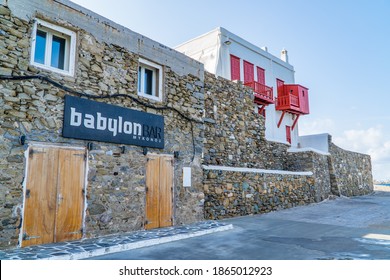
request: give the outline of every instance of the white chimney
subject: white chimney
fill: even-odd
[[[287,50],[283,48],[283,50],[281,52],[281,60],[282,60],[287,63],[288,63],[288,54]]]

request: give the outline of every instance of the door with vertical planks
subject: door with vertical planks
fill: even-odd
[[[54,234],[56,207],[56,192],[58,163],[57,156],[57,150],[53,148],[30,147],[28,155],[28,171],[25,195],[23,227],[23,235],[22,246],[37,245],[37,244],[50,243],[54,241]]]
[[[84,208],[84,192],[85,170],[85,150],[71,150],[65,149],[63,150],[59,150],[58,185],[57,202],[57,210],[55,234],[55,242],[79,239],[82,237],[82,220]]]
[[[78,239],[82,237],[82,224],[84,205],[85,149],[36,146],[30,146],[28,153],[28,166],[25,195],[23,224],[22,247],[47,243]]]
[[[173,225],[173,194],[172,190],[173,186],[173,158],[169,156],[148,155],[146,170],[146,216],[145,229],[150,229],[154,228],[167,227]]]
[[[254,64],[253,64],[249,62],[244,60],[244,83],[249,83],[254,81]]]
[[[232,81],[236,80],[240,80],[240,58],[233,55],[230,55],[231,67],[231,79]]]

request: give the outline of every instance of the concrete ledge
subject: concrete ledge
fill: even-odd
[[[311,176],[313,175],[313,172],[308,171],[308,172],[305,171],[299,172],[294,171],[276,170],[261,169],[251,168],[235,167],[225,166],[204,165],[202,165],[204,166],[202,166],[204,170],[219,170],[224,171],[239,172],[246,173],[244,172],[253,173],[273,174],[288,175]]]
[[[313,148],[309,147],[304,147],[306,148],[290,148],[286,151],[292,153],[309,152],[315,152],[315,153],[327,156],[331,155],[330,154],[329,152],[325,152],[318,149]]]

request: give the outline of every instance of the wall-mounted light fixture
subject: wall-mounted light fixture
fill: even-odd
[[[123,155],[126,151],[126,146],[120,146],[121,152]]]
[[[19,143],[20,145],[24,145],[26,140],[26,136],[25,135],[21,135],[19,138]]]
[[[93,150],[93,143],[92,142],[88,142],[87,144],[87,148],[89,151]]]
[[[232,42],[230,40],[226,40],[225,42],[224,40],[224,44],[229,45],[231,45]]]
[[[147,148],[143,148],[143,155],[147,155],[148,151],[148,149]]]
[[[179,156],[179,151],[174,151],[173,156],[174,154],[174,158],[178,158]]]

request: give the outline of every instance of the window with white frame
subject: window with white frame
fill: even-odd
[[[68,75],[74,75],[76,44],[76,33],[68,29],[37,19],[36,18],[34,25],[32,37],[31,58],[30,63],[35,66],[56,72]]]
[[[138,95],[144,97],[154,100],[158,101],[162,101],[162,66],[144,59],[140,57],[139,61],[138,76]]]

